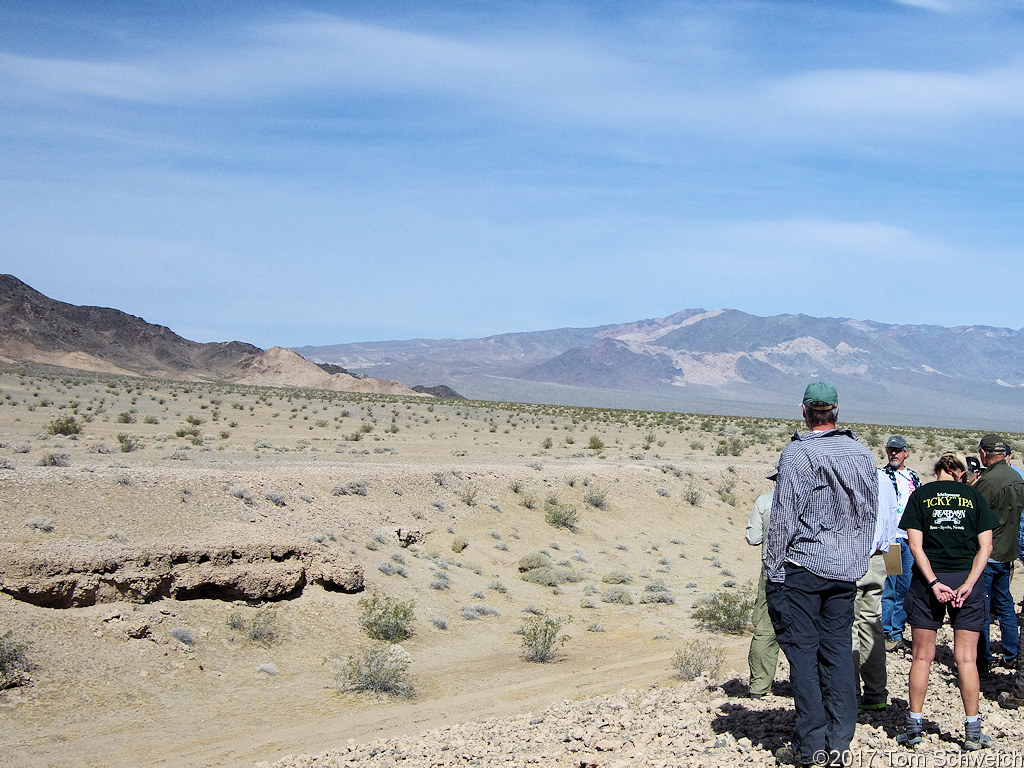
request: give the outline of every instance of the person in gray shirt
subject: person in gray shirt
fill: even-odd
[[[852,628],[857,580],[867,572],[875,532],[879,487],[874,457],[849,429],[837,429],[838,399],[834,385],[817,381],[806,388],[801,411],[809,432],[798,436],[781,453],[763,557],[768,608],[778,643],[789,660],[796,715],[792,747],[779,749],[776,759],[804,764],[842,761],[847,755],[856,725],[858,703],[852,657]]]

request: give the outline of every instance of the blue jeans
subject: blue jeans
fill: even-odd
[[[796,719],[792,748],[800,761],[810,762],[819,750],[848,751],[856,726],[858,710],[856,679],[852,662],[852,629],[856,583],[824,579],[803,568],[786,563],[784,583],[768,582],[766,588],[768,611],[775,629],[777,641],[790,663],[790,679],[793,690]]]
[[[901,554],[902,574],[886,577],[882,593],[882,622],[883,630],[887,639],[894,640],[902,637],[906,624],[907,615],[904,605],[904,600],[910,584],[912,567],[914,563],[913,555],[906,540],[900,540]]]
[[[1017,658],[1019,647],[1019,634],[1014,602],[1010,592],[1010,577],[1012,573],[1012,563],[997,563],[989,562],[984,569],[981,581],[992,610],[1000,624],[1001,633],[1002,659],[1009,660]],[[989,626],[987,622],[979,638],[979,660],[986,660],[990,659]]]

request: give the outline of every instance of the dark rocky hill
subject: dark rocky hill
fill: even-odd
[[[354,376],[341,369],[330,371],[278,346],[266,351],[242,341],[199,343],[181,337],[169,329],[115,309],[90,306],[78,306],[50,299],[11,275],[0,275],[0,364],[34,364],[60,368],[193,381],[220,381],[275,386],[289,386],[410,395],[419,394],[394,381],[384,381],[363,375]]]

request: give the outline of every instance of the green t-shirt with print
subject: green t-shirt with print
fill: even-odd
[[[982,531],[995,529],[999,524],[988,503],[972,486],[956,481],[933,481],[922,486],[911,494],[899,525],[903,530],[916,529],[922,531],[924,551],[935,573],[970,571],[978,549],[977,535]]]

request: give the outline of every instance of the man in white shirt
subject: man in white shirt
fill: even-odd
[[[898,528],[899,543],[901,551],[902,574],[886,577],[881,598],[883,630],[885,634],[885,649],[891,652],[904,650],[907,646],[903,636],[907,616],[903,604],[910,582],[914,560],[908,544],[906,532]],[[910,494],[922,484],[916,472],[904,466],[909,453],[909,446],[905,438],[899,435],[893,435],[888,438],[885,448],[888,461],[882,469],[897,494],[897,520],[901,517]]]

